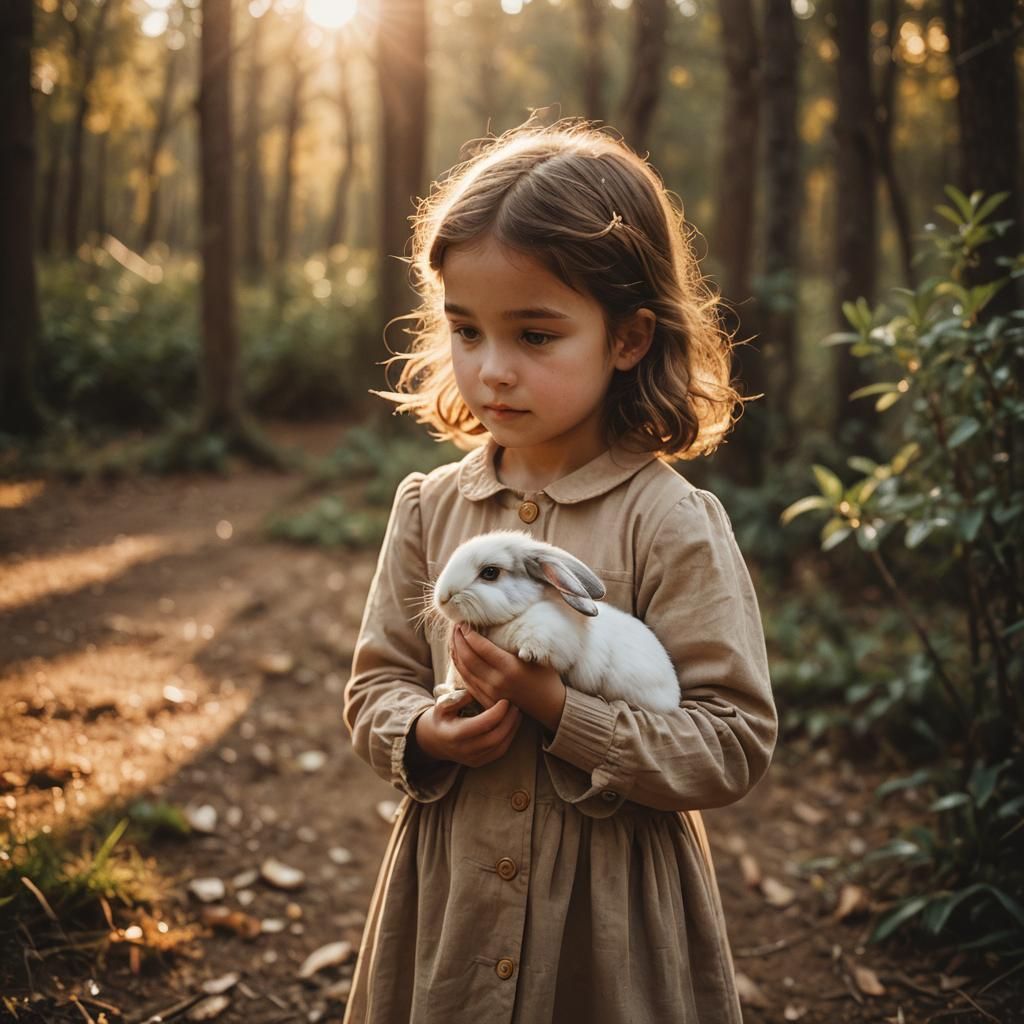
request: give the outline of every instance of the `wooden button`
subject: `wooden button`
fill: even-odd
[[[495,971],[499,978],[504,979],[510,978],[514,972],[514,964],[512,960],[507,958],[503,958],[498,961],[495,966]]]
[[[518,510],[518,514],[521,520],[529,524],[534,522],[539,517],[539,507],[535,502],[527,500],[521,503]]]
[[[509,858],[502,858],[497,863],[496,867],[498,875],[504,880],[510,880],[514,878],[518,872],[517,866],[513,860]]]
[[[619,798],[619,794],[615,791],[611,790],[604,790],[601,794],[602,799],[610,803],[615,801]]]
[[[525,791],[521,790],[517,790],[512,793],[510,798],[513,809],[520,812],[525,810],[529,806],[530,800],[530,795]]]

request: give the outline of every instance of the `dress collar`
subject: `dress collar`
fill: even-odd
[[[579,502],[602,495],[628,479],[658,456],[656,452],[634,452],[616,444],[589,462],[537,492],[546,495],[557,503],[568,504]],[[498,479],[494,465],[494,459],[499,447],[492,437],[487,442],[470,453],[462,460],[458,473],[458,486],[462,495],[470,500],[483,500],[504,490],[520,495],[524,493],[509,486]]]

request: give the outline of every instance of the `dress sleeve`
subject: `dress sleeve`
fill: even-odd
[[[353,658],[352,671],[345,688],[343,718],[352,736],[354,751],[381,777],[418,802],[438,801],[449,791],[462,767],[452,762],[422,762],[413,733],[417,717],[434,704],[432,659],[429,643],[412,621],[422,605],[422,584],[428,578],[421,535],[420,492],[423,473],[413,473],[399,484],[365,608]]]
[[[638,559],[637,615],[653,630],[669,654],[681,684],[680,708],[664,714],[638,709],[621,700],[608,700],[569,688],[558,729],[543,746],[553,783],[560,796],[592,816],[608,816],[626,799],[660,810],[699,810],[728,804],[742,797],[768,769],[777,734],[777,716],[772,696],[764,635],[755,591],[724,507],[711,492],[695,489],[676,504],[659,527],[642,564]]]

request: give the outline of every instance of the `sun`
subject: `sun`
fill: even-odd
[[[326,29],[339,28],[348,23],[357,13],[358,0],[305,0],[305,7],[307,15],[316,25]]]

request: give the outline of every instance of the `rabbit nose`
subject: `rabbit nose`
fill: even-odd
[[[439,591],[438,596],[439,604],[443,605],[447,604],[450,599],[450,591]]]

